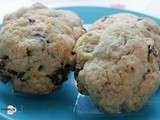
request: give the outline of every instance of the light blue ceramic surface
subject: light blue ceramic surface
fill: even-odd
[[[13,93],[12,90],[12,85],[8,82],[7,85],[0,83],[0,115],[0,120],[73,120],[78,119],[73,112],[73,110],[76,99],[78,93],[76,88],[74,84],[74,79],[73,72],[71,72],[68,76],[68,81],[64,83],[64,85],[56,92],[49,95],[43,96],[33,96],[18,94]],[[126,117],[119,116],[115,118],[110,117],[104,118],[102,119],[109,120],[113,120],[117,119],[124,120],[159,120],[160,118],[160,94],[158,91],[157,93],[150,101],[148,107],[144,107],[144,109],[138,112],[133,115],[129,115]],[[103,16],[121,12],[126,12],[131,13],[142,16],[146,16],[141,14],[128,11],[117,10],[108,8],[92,7],[66,7],[65,9],[74,11],[83,19],[85,24],[90,24],[96,20],[97,19]],[[17,109],[18,111],[12,116],[6,114],[6,111],[2,110],[1,109],[5,108],[9,105],[14,105]],[[84,115],[84,120],[99,120],[103,118],[95,118],[95,116],[92,117],[91,114],[86,115],[85,112],[86,112],[84,108],[84,111],[80,111],[85,114]],[[158,24],[160,24],[160,20],[153,18]],[[87,105],[91,104],[87,102]]]

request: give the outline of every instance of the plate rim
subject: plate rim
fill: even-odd
[[[101,6],[90,5],[92,6],[85,5],[87,6],[83,5],[85,6],[76,5],[74,6],[63,6],[55,7],[56,10],[57,9],[65,9],[66,10],[71,8],[74,9],[78,9],[76,8],[80,9],[84,8],[95,9],[109,9],[113,11],[121,12],[133,14],[144,17],[150,18],[154,20],[156,20],[156,22],[159,21],[158,24],[160,24],[160,18],[150,15],[148,15],[144,13],[130,10],[124,9],[113,8],[109,7]],[[50,7],[53,8],[54,8],[54,7]],[[69,11],[71,11],[70,9]]]

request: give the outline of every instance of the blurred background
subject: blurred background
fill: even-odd
[[[17,9],[18,9],[23,6],[28,6],[36,2],[40,2],[45,4],[49,6],[50,7],[55,7],[72,6],[95,6],[110,7],[118,9],[125,9],[142,13],[156,17],[160,18],[160,0],[0,0],[0,22],[2,22],[3,16],[7,13],[9,13]]]

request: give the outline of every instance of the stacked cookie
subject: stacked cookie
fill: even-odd
[[[72,50],[77,39],[84,31],[81,20],[77,15],[72,12],[52,9],[50,9],[45,6],[38,3],[33,5],[29,8],[23,8],[14,13],[5,16],[3,26],[0,32],[0,64],[2,81],[7,82],[5,81],[12,80],[14,87],[14,91],[35,94],[47,94],[54,90],[62,84],[67,78],[67,74],[73,64],[74,56],[72,53]]]
[[[152,20],[139,17],[129,14],[118,14],[104,17],[94,23],[90,29],[86,32],[80,19],[77,15],[72,12],[47,8],[47,7],[39,3],[37,3],[28,8],[23,8],[14,13],[5,16],[3,25],[0,31],[0,73],[1,81],[6,82],[10,80],[13,82],[14,90],[16,92],[20,92],[34,94],[47,94],[53,91],[60,86],[64,82],[69,71],[74,68],[79,90],[82,94],[90,96],[99,109],[107,113],[121,113],[135,111],[139,110],[145,104],[158,88],[160,84],[160,79],[159,65],[160,55],[159,51],[160,47],[160,27],[154,22]]]
[[[138,17],[128,14],[116,14],[116,15],[105,17],[101,19],[94,23],[90,30],[81,37],[79,39],[76,44],[74,49],[77,55],[76,58],[77,63],[76,67],[78,72],[78,83],[79,91],[82,93],[90,96],[98,107],[103,111],[110,113],[116,113],[136,111],[140,109],[148,100],[158,88],[160,84],[160,75],[158,61],[159,56],[160,40],[160,27],[151,20]]]

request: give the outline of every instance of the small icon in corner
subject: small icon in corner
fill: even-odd
[[[13,105],[8,105],[7,109],[7,113],[8,115],[12,115],[17,112],[16,106],[15,108]]]

